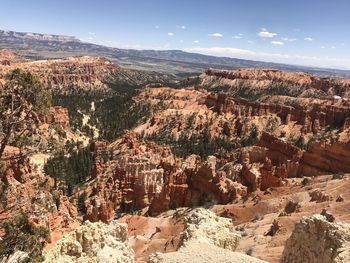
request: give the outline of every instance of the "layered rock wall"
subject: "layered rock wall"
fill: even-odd
[[[30,72],[38,77],[44,84],[53,89],[58,90],[80,89],[89,90],[107,90],[108,88],[104,81],[115,74],[120,68],[105,58],[97,57],[69,57],[71,58],[52,60],[42,60],[38,61],[13,63],[9,66],[0,66],[0,79],[4,78],[5,75],[15,68],[19,68]]]
[[[307,106],[287,106],[276,104],[268,104],[230,97],[222,93],[220,94],[209,94],[206,99],[205,104],[210,108],[220,113],[225,113],[229,112],[238,117],[249,117],[276,114],[281,119],[282,123],[288,124],[290,122],[295,122],[304,126],[303,132],[306,133],[316,131],[323,127],[329,126],[332,127],[343,127],[346,122],[350,119],[350,108],[342,106],[317,104],[313,103]]]
[[[321,174],[330,173],[350,172],[350,165],[349,161],[350,151],[350,143],[337,141],[332,142],[328,141],[320,142],[321,141],[311,142],[307,151],[303,155],[301,159],[299,168],[298,173],[301,176],[312,176]]]
[[[289,72],[280,70],[270,69],[249,69],[227,70],[213,69],[209,69],[205,71],[205,76],[213,76],[219,78],[232,80],[231,85],[237,85],[248,84],[253,88],[265,88],[269,87],[272,83],[277,82],[281,82],[287,84],[291,86],[295,86],[302,87],[306,89],[314,88],[326,91],[331,87],[331,83],[329,81],[318,78],[306,73],[300,72]]]

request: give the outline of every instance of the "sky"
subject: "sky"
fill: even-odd
[[[311,66],[344,69],[350,69],[350,0],[187,0],[114,0],[11,0],[0,0],[0,30],[70,35],[76,36],[83,41],[121,48],[144,49],[178,49],[186,51],[212,55]]]

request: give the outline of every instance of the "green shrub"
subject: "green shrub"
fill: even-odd
[[[29,223],[27,214],[19,214],[9,220],[5,222],[1,226],[5,233],[3,237],[0,241],[0,257],[8,257],[16,251],[28,252],[30,260],[27,262],[42,262],[43,260],[42,251],[45,244],[48,240],[49,236],[49,229],[42,227],[35,227]]]

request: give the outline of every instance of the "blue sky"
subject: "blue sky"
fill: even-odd
[[[18,31],[73,35],[78,37],[84,41],[124,48],[149,49],[177,49],[206,54],[304,65],[350,69],[350,0],[218,0],[214,1],[198,0],[130,0],[126,1],[98,0],[58,0],[54,1],[42,0],[0,0],[0,29]]]

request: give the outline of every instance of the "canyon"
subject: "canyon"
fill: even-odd
[[[17,68],[29,71],[53,92],[54,103],[45,115],[40,116],[36,136],[42,138],[46,146],[34,153],[48,155],[35,166],[34,154],[21,159],[1,162],[1,204],[0,219],[3,223],[18,213],[28,214],[32,226],[44,226],[50,233],[44,249],[45,262],[195,262],[197,253],[203,255],[197,262],[300,262],[299,251],[306,255],[308,262],[346,262],[348,254],[340,252],[348,248],[349,199],[350,113],[349,94],[350,80],[326,79],[301,72],[290,72],[272,69],[245,69],[231,70],[209,69],[192,79],[188,78],[170,88],[164,84],[177,82],[170,76],[126,70],[103,57],[72,57],[60,59],[30,61],[4,49],[0,54],[0,89],[6,86],[6,74]],[[72,123],[79,124],[82,116],[72,114],[80,111],[90,117],[82,124],[94,127],[102,118],[96,113],[101,110],[96,94],[103,94],[107,102],[111,93],[115,96],[125,96],[131,89],[133,93],[125,116],[130,116],[139,104],[147,105],[148,114],[138,114],[139,118],[111,140],[102,137],[103,130],[96,136],[89,136],[82,127],[73,127]],[[54,96],[73,94],[88,106],[84,108],[79,104],[67,108]],[[88,171],[72,185],[65,185],[69,167],[78,175],[83,168]],[[328,231],[335,234],[325,237],[330,243],[316,242],[319,235]],[[115,123],[128,122],[112,111],[110,117]],[[54,165],[49,175],[47,167],[58,155],[59,171]],[[8,146],[5,157],[20,149]],[[85,152],[76,159],[74,153]],[[93,104],[87,99],[89,95],[93,97]],[[306,229],[312,229],[301,238]],[[338,252],[329,252],[332,247]]]

